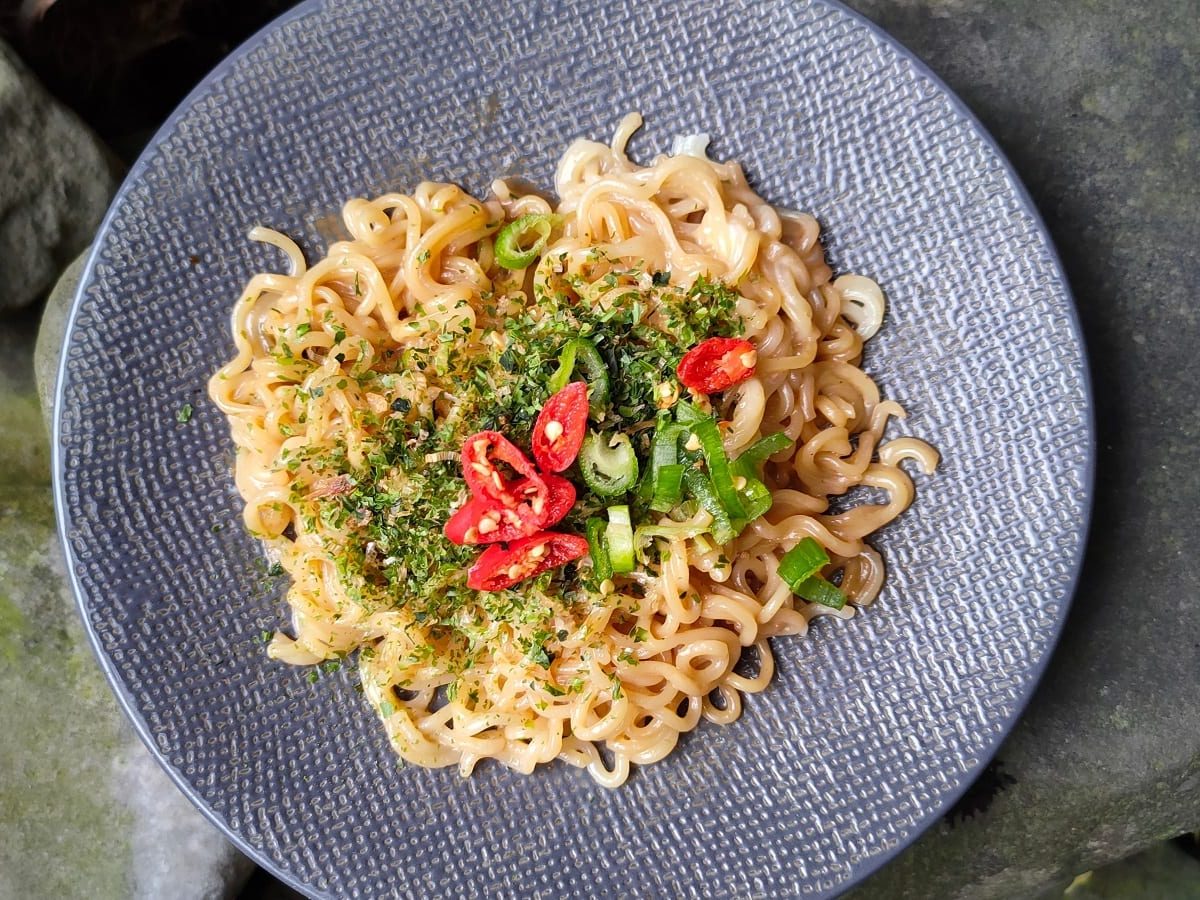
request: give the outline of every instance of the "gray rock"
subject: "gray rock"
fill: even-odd
[[[1129,860],[1118,863],[1098,871],[1086,873],[1075,880],[1064,900],[1130,900],[1134,898],[1170,898],[1174,900],[1200,900],[1200,859],[1189,856],[1183,850],[1171,843],[1163,843]]]
[[[33,361],[33,369],[43,416],[48,433],[51,429],[58,369],[69,312],[90,247],[86,247],[68,266],[57,281],[45,304],[37,337]]]
[[[1200,468],[1195,463],[1200,432],[1198,318],[1194,289],[1200,281],[1196,154],[1200,145],[1200,37],[1190,5],[1163,0],[1134,5],[1120,0],[1049,4],[1033,0],[850,0],[929,62],[982,118],[1017,166],[1053,232],[1077,295],[1094,367],[1100,458],[1091,546],[1075,606],[1042,687],[997,757],[1003,767],[975,787],[957,816],[936,826],[857,892],[859,898],[1029,898],[1061,894],[1073,877],[1200,825],[1200,708],[1194,692],[1200,666],[1199,553]],[[89,657],[66,666],[68,677],[48,670],[65,656],[36,649],[32,637],[14,640],[10,608],[0,603],[0,721],[31,732],[49,723],[28,745],[49,749],[44,767],[72,772],[59,797],[39,786],[48,779],[0,737],[0,772],[34,772],[30,801],[9,798],[0,778],[0,820],[31,819],[0,843],[0,896],[43,895],[67,878],[48,849],[89,829],[68,820],[63,810],[75,804],[84,822],[133,813],[108,801],[108,773],[67,757],[58,745],[79,741],[121,747],[112,733],[113,704]],[[7,436],[16,415],[25,435],[37,416],[31,400],[0,399],[0,466],[19,473]],[[91,877],[95,896],[120,895],[124,869],[113,874],[89,837],[76,864]],[[5,565],[25,558],[0,513],[0,595],[19,596],[5,581]],[[1145,884],[1124,896],[1184,897],[1195,873],[1181,884]],[[19,634],[47,636],[55,621],[74,627],[75,616],[62,607]],[[124,817],[106,853],[127,859],[135,830]],[[4,660],[9,653],[44,654],[15,680]],[[43,484],[40,503],[20,513],[31,521],[49,520]],[[22,609],[38,607],[43,588],[26,582]],[[1122,872],[1118,869],[1075,888],[1080,898]],[[30,696],[30,715],[17,715],[20,691]],[[15,501],[0,487],[0,511]]]
[[[49,393],[56,370],[64,317],[78,276],[78,262],[67,272],[48,309],[39,347],[36,391],[30,325],[22,320],[0,323],[0,472],[0,640],[0,820],[5,824],[0,847],[0,897],[110,898],[217,898],[233,896],[254,868],[188,801],[163,772],[127,724],[90,650],[66,579],[65,562],[54,525],[47,435],[37,397]]]
[[[50,96],[9,47],[0,41],[0,282],[0,310],[20,308],[34,301],[50,286],[61,269],[89,243],[116,187],[115,170],[99,140],[70,112]]]

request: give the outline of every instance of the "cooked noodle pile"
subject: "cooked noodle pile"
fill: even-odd
[[[251,234],[289,254],[291,273],[254,276],[233,311],[236,357],[212,378],[209,392],[231,423],[245,523],[289,575],[294,638],[277,632],[268,651],[277,659],[302,666],[357,653],[362,684],[399,756],[422,767],[457,765],[464,775],[487,757],[525,773],[556,758],[583,768],[606,787],[624,783],[631,766],[661,760],[703,718],[725,725],[739,718],[742,692],[763,691],[774,673],[769,637],[804,634],[815,615],[849,618],[878,595],[885,575],[881,558],[864,540],[911,504],[914,484],[898,464],[910,458],[932,473],[938,454],[916,438],[881,441],[888,417],[905,415],[859,367],[864,342],[880,327],[885,304],[876,283],[855,274],[832,279],[813,216],[779,212],[751,191],[738,164],[711,162],[689,142],[645,168],[628,159],[623,148],[641,117],[624,119],[611,147],[581,139],[569,147],[556,170],[557,206],[496,181],[493,198],[480,202],[451,184],[421,183],[412,194],[349,201],[343,215],[350,236],[310,268],[292,240],[262,228]],[[783,431],[797,443],[768,460],[762,477],[774,498],[770,510],[722,548],[704,533],[656,538],[635,571],[595,585],[587,560],[497,594],[469,591],[463,579],[479,548],[456,548],[440,536],[445,517],[466,499],[457,456],[464,436],[495,425],[496,409],[511,409],[535,350],[512,344],[515,316],[536,330],[549,315],[540,300],[552,296],[591,311],[638,303],[634,315],[670,334],[657,302],[707,302],[689,289],[703,278],[733,290],[729,318],[758,349],[755,375],[712,400],[730,459],[765,435]],[[831,559],[824,572],[850,599],[841,610],[801,600],[777,573],[780,557],[805,537],[816,539]],[[503,224],[530,213],[558,214],[553,236],[535,264],[515,272],[497,265],[493,240]],[[830,511],[830,501],[861,485],[880,490],[885,499]],[[707,511],[686,508],[662,523],[706,525]],[[518,410],[502,420],[524,435]]]

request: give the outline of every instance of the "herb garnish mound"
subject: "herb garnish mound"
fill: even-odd
[[[678,388],[674,371],[685,350],[707,337],[740,334],[736,292],[702,278],[686,289],[669,284],[669,274],[632,270],[611,271],[593,283],[571,276],[549,278],[526,304],[518,292],[481,297],[474,326],[450,327],[417,345],[380,351],[368,369],[350,375],[368,402],[354,412],[354,423],[367,438],[360,445],[311,448],[286,457],[287,468],[294,473],[291,501],[310,525],[319,520],[324,553],[335,562],[342,591],[368,612],[396,610],[424,634],[411,662],[432,662],[450,673],[469,669],[504,625],[535,663],[553,647],[555,617],[579,621],[598,603],[609,602],[585,576],[587,565],[572,564],[497,593],[482,593],[466,588],[466,573],[480,548],[454,545],[442,535],[445,522],[467,495],[457,459],[464,438],[478,430],[498,430],[526,450],[534,421],[551,392],[548,385],[566,341],[583,336],[594,342],[610,372],[610,405],[597,429],[630,433],[644,458],[665,384]],[[581,534],[583,519],[605,506],[573,471],[567,472],[579,492],[575,511],[557,528]]]

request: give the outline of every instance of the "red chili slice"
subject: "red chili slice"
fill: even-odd
[[[560,472],[568,468],[578,455],[585,436],[588,413],[588,391],[586,382],[579,381],[571,383],[550,397],[538,416],[532,435],[532,452],[539,466],[545,471]]]
[[[565,516],[575,502],[575,488],[568,480],[556,475],[546,475],[531,479],[524,479],[512,485],[512,494],[518,502],[517,506],[505,508],[506,518],[515,525],[520,521],[524,528],[521,535],[529,535],[555,524]]]
[[[469,545],[514,541],[554,525],[564,517],[575,503],[575,487],[564,478],[550,474],[544,480],[546,495],[539,514],[535,512],[536,492],[526,501],[512,509],[484,496],[474,496],[462,507],[453,514],[444,527],[446,537],[458,545]],[[523,495],[523,483],[516,483],[514,492],[518,497]]]
[[[528,460],[519,448],[497,431],[483,431],[473,435],[465,441],[461,454],[463,475],[473,495],[486,497],[510,508],[515,507],[523,501],[512,490],[519,483],[528,494],[531,486],[534,494],[541,494],[544,503],[546,496],[544,482],[532,463]],[[497,462],[507,463],[521,478],[508,482],[496,466]]]
[[[444,533],[449,540],[460,545],[515,540],[537,530],[536,523],[525,523],[517,513],[486,497],[473,496],[467,503],[453,514],[444,527]]]
[[[498,545],[490,546],[479,558],[468,572],[467,587],[482,591],[498,591],[584,556],[588,551],[587,541],[582,537],[552,532],[541,532],[512,542],[506,549]]]
[[[677,368],[678,379],[687,387],[705,394],[723,391],[753,375],[757,359],[757,351],[748,340],[716,337],[707,339],[686,353]]]
[[[576,499],[576,491],[574,485],[565,478],[555,475],[545,475],[544,480],[547,487],[547,498],[544,510],[540,516],[540,524],[542,528],[548,528],[560,522],[572,508]]]

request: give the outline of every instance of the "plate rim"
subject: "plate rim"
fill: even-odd
[[[973,129],[982,143],[992,152],[1017,200],[1045,244],[1046,258],[1067,302],[1068,328],[1080,351],[1079,377],[1083,403],[1082,418],[1086,433],[1083,443],[1081,518],[1076,527],[1068,581],[1056,619],[1049,629],[1044,651],[1024,680],[1009,716],[999,726],[974,765],[916,822],[907,838],[856,865],[848,878],[820,896],[835,896],[855,889],[913,845],[953,807],[990,764],[1026,710],[1054,657],[1079,586],[1090,535],[1094,506],[1097,445],[1095,401],[1091,363],[1077,301],[1051,233],[1041,213],[1007,154],[975,113],[920,56],[878,24],[840,0],[809,0],[810,5],[825,6],[863,28],[912,67],[915,77],[927,79],[958,116]],[[162,142],[190,112],[195,103],[247,55],[258,48],[277,28],[325,9],[325,0],[305,0],[263,25],[221,60],[188,92],[145,145],[123,179],[95,233],[71,301],[55,376],[50,464],[57,535],[62,546],[75,608],[82,621],[87,641],[129,725],[163,771],[190,802],[237,850],[276,878],[306,897],[324,897],[336,894],[316,890],[245,839],[218,816],[157,746],[145,719],[102,645],[88,614],[88,598],[76,572],[77,563],[69,538],[70,517],[63,479],[62,423],[68,353],[83,299],[92,281],[101,243],[126,197],[148,168]]]

